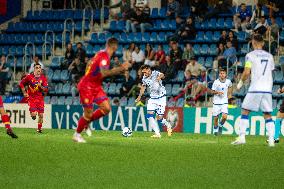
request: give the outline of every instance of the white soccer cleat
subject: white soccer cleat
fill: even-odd
[[[269,138],[268,141],[268,146],[270,147],[274,147],[275,146],[275,142],[273,137],[271,138]]]
[[[230,144],[235,145],[241,145],[246,143],[246,141],[241,139],[240,138],[239,136],[238,138]]]
[[[82,135],[78,133],[74,133],[73,137],[73,141],[75,142],[82,143],[86,143],[85,139],[81,136]]]
[[[91,137],[92,135],[92,131],[89,126],[86,130],[86,133],[88,137]]]
[[[157,135],[155,134],[150,137],[152,138],[161,138],[161,135]]]

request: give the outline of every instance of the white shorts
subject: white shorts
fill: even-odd
[[[147,111],[153,111],[157,113],[159,115],[164,115],[165,110],[166,106],[166,96],[160,98],[154,99],[156,98],[150,98],[148,101],[147,107]]]
[[[271,112],[273,111],[272,104],[272,94],[268,93],[249,93],[249,91],[246,95],[242,104],[242,108],[248,110],[256,112],[260,110],[263,112]]]
[[[214,105],[213,103],[213,106],[212,113],[214,117],[220,115],[221,113],[228,114],[228,104]]]

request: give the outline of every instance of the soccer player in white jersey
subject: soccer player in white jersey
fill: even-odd
[[[142,86],[140,90],[140,93],[136,100],[136,103],[139,102],[146,89],[146,87],[149,87],[150,91],[150,99],[148,100],[147,109],[147,116],[146,116],[149,122],[150,127],[152,127],[155,133],[152,137],[155,138],[159,138],[161,137],[160,130],[158,124],[161,125],[165,125],[167,128],[168,136],[172,136],[172,129],[170,124],[167,120],[163,118],[165,110],[166,104],[166,92],[165,88],[162,84],[162,79],[164,79],[164,74],[160,72],[156,71],[152,71],[150,66],[148,65],[142,65],[140,69],[141,70],[143,75],[142,82]],[[157,114],[157,117],[158,125],[155,119],[155,113]]]
[[[272,93],[273,79],[272,75],[274,68],[274,63],[273,56],[269,53],[263,50],[262,50],[264,43],[263,39],[261,35],[254,35],[252,39],[252,45],[254,50],[246,55],[245,61],[245,68],[240,81],[237,86],[237,89],[240,89],[245,81],[250,77],[250,86],[244,100],[242,104],[242,113],[239,128],[239,137],[231,144],[237,145],[246,143],[245,137],[246,133],[246,130],[249,126],[249,113],[252,111],[257,111],[262,110],[264,118],[268,135],[268,145],[272,147],[274,146],[274,131],[275,133],[274,121],[272,120],[271,113],[273,111],[272,106]]]
[[[222,129],[224,124],[227,119],[228,109],[228,98],[231,98],[232,92],[232,84],[231,80],[227,79],[227,73],[225,69],[220,69],[219,72],[219,79],[215,80],[212,86],[212,93],[214,94],[213,101],[213,111],[214,123],[213,134],[217,136],[218,134],[222,134]],[[220,120],[218,124],[218,119],[220,114],[222,115],[221,119]]]

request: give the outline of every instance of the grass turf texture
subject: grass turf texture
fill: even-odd
[[[14,140],[5,135],[3,127],[0,132],[0,189],[17,188],[97,188],[225,188],[281,188],[283,184],[284,166],[283,162],[284,154],[284,144],[280,143],[274,148],[268,148],[265,137],[247,137],[247,144],[243,146],[233,146],[229,143],[234,140],[234,136],[222,136],[216,137],[209,135],[175,134],[169,139],[164,132],[161,139],[150,139],[152,133],[142,132],[134,132],[131,138],[123,138],[120,132],[112,131],[96,131],[91,138],[86,137],[88,144],[78,144],[71,141],[73,130],[45,130],[43,135],[36,134],[34,129],[14,129],[20,139]]]

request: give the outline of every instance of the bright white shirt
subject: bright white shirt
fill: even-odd
[[[141,49],[138,54],[134,51],[132,53],[132,61],[137,62],[143,62],[145,57],[144,53]]]
[[[250,86],[248,92],[257,93],[270,93],[272,92],[273,82],[273,71],[275,66],[273,56],[269,53],[263,50],[254,50],[246,55],[245,60],[246,60],[245,67],[247,67],[251,68],[251,76]]]
[[[157,78],[161,73],[157,71],[152,71],[151,75],[148,77],[143,76],[142,81],[143,85],[149,87],[150,91],[150,97],[153,98],[158,98],[162,97],[166,95],[166,90],[164,86],[163,87],[161,79],[158,83]]]
[[[223,95],[219,95],[215,94],[213,98],[213,104],[215,105],[219,105],[228,104],[228,88],[232,87],[232,83],[231,80],[227,79],[223,82],[219,80],[221,79],[218,79],[214,81],[212,88],[212,90],[220,92],[223,92]]]

